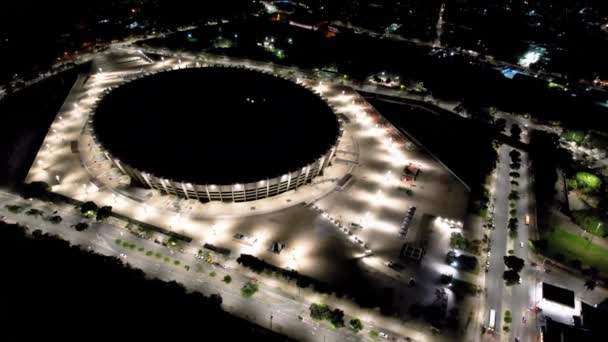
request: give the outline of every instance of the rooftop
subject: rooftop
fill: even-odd
[[[549,301],[555,302],[569,307],[574,308],[575,306],[575,296],[573,291],[553,285],[546,283],[542,283],[543,289],[543,298]]]
[[[325,154],[336,142],[339,131],[336,115],[320,97],[305,88],[290,81],[267,74],[247,69],[208,67],[183,69],[153,74],[122,85],[113,90],[102,99],[93,118],[93,127],[98,140],[113,156],[135,168],[163,178],[199,184],[228,184],[247,183],[274,177],[302,168]]]

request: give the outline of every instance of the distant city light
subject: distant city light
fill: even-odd
[[[519,60],[518,64],[523,67],[527,68],[532,64],[538,62],[544,53],[544,49],[540,48],[533,48],[533,49],[525,53]]]

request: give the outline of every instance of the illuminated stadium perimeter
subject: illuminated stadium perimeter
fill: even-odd
[[[92,114],[84,129],[92,138],[92,143],[112,164],[138,185],[157,190],[161,193],[202,201],[244,202],[275,196],[311,183],[331,162],[342,134],[335,112],[313,89],[272,73],[239,67],[205,66],[174,70],[160,71],[132,78],[115,88],[105,90],[103,97],[91,107]],[[245,111],[252,106],[256,95],[258,102],[273,103],[258,109],[256,122],[239,123],[245,119],[242,115],[212,124],[221,131],[232,130],[234,125],[252,125],[256,127],[243,127],[240,132],[230,134],[230,140],[238,139],[230,148],[231,143],[222,143],[220,147],[215,147],[222,137],[212,135],[206,139],[200,137],[207,134],[195,127],[186,132],[181,132],[187,127],[206,125],[210,122],[191,123],[192,115],[186,117],[176,138],[181,140],[183,135],[197,137],[189,142],[178,141],[173,147],[176,151],[183,145],[196,145],[195,150],[204,149],[208,144],[221,151],[213,151],[198,157],[205,161],[205,166],[197,166],[180,157],[180,151],[175,152],[178,156],[169,156],[165,153],[150,152],[148,157],[169,167],[191,169],[195,171],[184,174],[166,167],[161,167],[164,171],[154,172],[158,165],[140,160],[145,151],[163,149],[166,141],[156,148],[144,145],[152,143],[146,141],[129,155],[119,150],[117,154],[109,151],[123,146],[135,144],[144,137],[138,136],[131,141],[113,141],[124,122],[115,122],[125,117],[135,115],[132,125],[127,124],[125,135],[132,135],[131,131],[143,131],[147,135],[157,130],[159,135],[167,131],[163,123],[154,127],[140,127],[143,121],[150,122],[147,116],[138,117],[132,112],[147,112],[139,108],[117,110],[112,102],[119,102],[118,107],[123,107],[122,103],[112,98],[115,92],[120,92],[139,83],[152,82],[151,86],[144,90],[146,94],[152,89],[161,88],[160,97],[166,97],[166,84],[174,85],[191,76],[204,80],[220,76],[224,82],[207,82],[215,89],[207,89],[212,95],[220,83],[229,84],[224,102],[238,102],[240,97],[245,98],[246,106],[230,105],[228,110],[222,105],[217,108],[220,118],[225,116],[229,110]],[[234,90],[235,84],[243,78],[260,86],[261,90],[244,90],[244,94]],[[249,153],[256,157],[244,162],[238,159],[246,158],[240,151],[243,144],[254,145]],[[284,96],[289,99],[288,105],[281,107],[275,104],[274,98]],[[128,89],[125,93],[114,97],[124,96],[128,102],[136,101]],[[277,112],[264,122],[256,123],[267,112]],[[269,137],[265,143],[255,144],[260,135]],[[280,153],[274,152],[277,144],[288,146]],[[180,92],[175,102],[189,98]],[[145,102],[152,101],[151,107],[156,106],[153,94]],[[284,119],[290,115],[298,127]],[[319,103],[306,104],[298,100],[312,100]],[[278,164],[265,168],[264,163],[277,164],[273,159],[279,160]],[[261,153],[267,156],[260,161],[256,160]],[[299,113],[286,115],[286,112],[295,112],[303,106]],[[112,120],[104,129],[104,120]],[[105,147],[109,139],[113,148]],[[235,171],[232,178],[224,175]],[[102,115],[110,115],[110,119],[104,119]],[[308,128],[310,132],[297,133]],[[185,104],[193,108],[195,103]],[[189,108],[183,107],[182,111],[187,112]],[[208,173],[202,176],[195,172]],[[154,81],[146,81],[155,78],[161,79]],[[209,168],[215,169],[209,175]],[[323,115],[329,117],[316,118]]]
[[[195,199],[203,201],[212,201],[237,202],[256,200],[277,195],[310,183],[318,176],[329,163],[335,151],[333,146],[326,154],[313,163],[305,166],[301,169],[287,173],[281,176],[243,184],[222,185],[206,184],[202,185],[182,182],[166,179],[141,171],[121,162],[106,152],[106,157],[125,174],[150,188],[158,190],[162,193],[175,195],[189,199]]]

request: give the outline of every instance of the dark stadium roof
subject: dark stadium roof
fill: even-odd
[[[543,285],[543,298],[547,300],[562,304],[563,305],[574,308],[575,306],[575,299],[573,291],[546,283],[543,282],[542,287]]]
[[[101,100],[93,118],[93,128],[98,139],[113,156],[137,169],[165,178],[199,184],[230,184],[251,182],[281,175],[298,169],[316,160],[335,144],[339,130],[336,116],[323,100],[315,94],[292,82],[270,75],[246,69],[210,67],[185,69],[158,73],[130,82],[113,90]]]

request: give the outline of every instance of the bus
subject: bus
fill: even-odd
[[[493,333],[495,328],[496,314],[495,310],[491,308],[489,316],[488,326],[487,328],[489,332]]]

